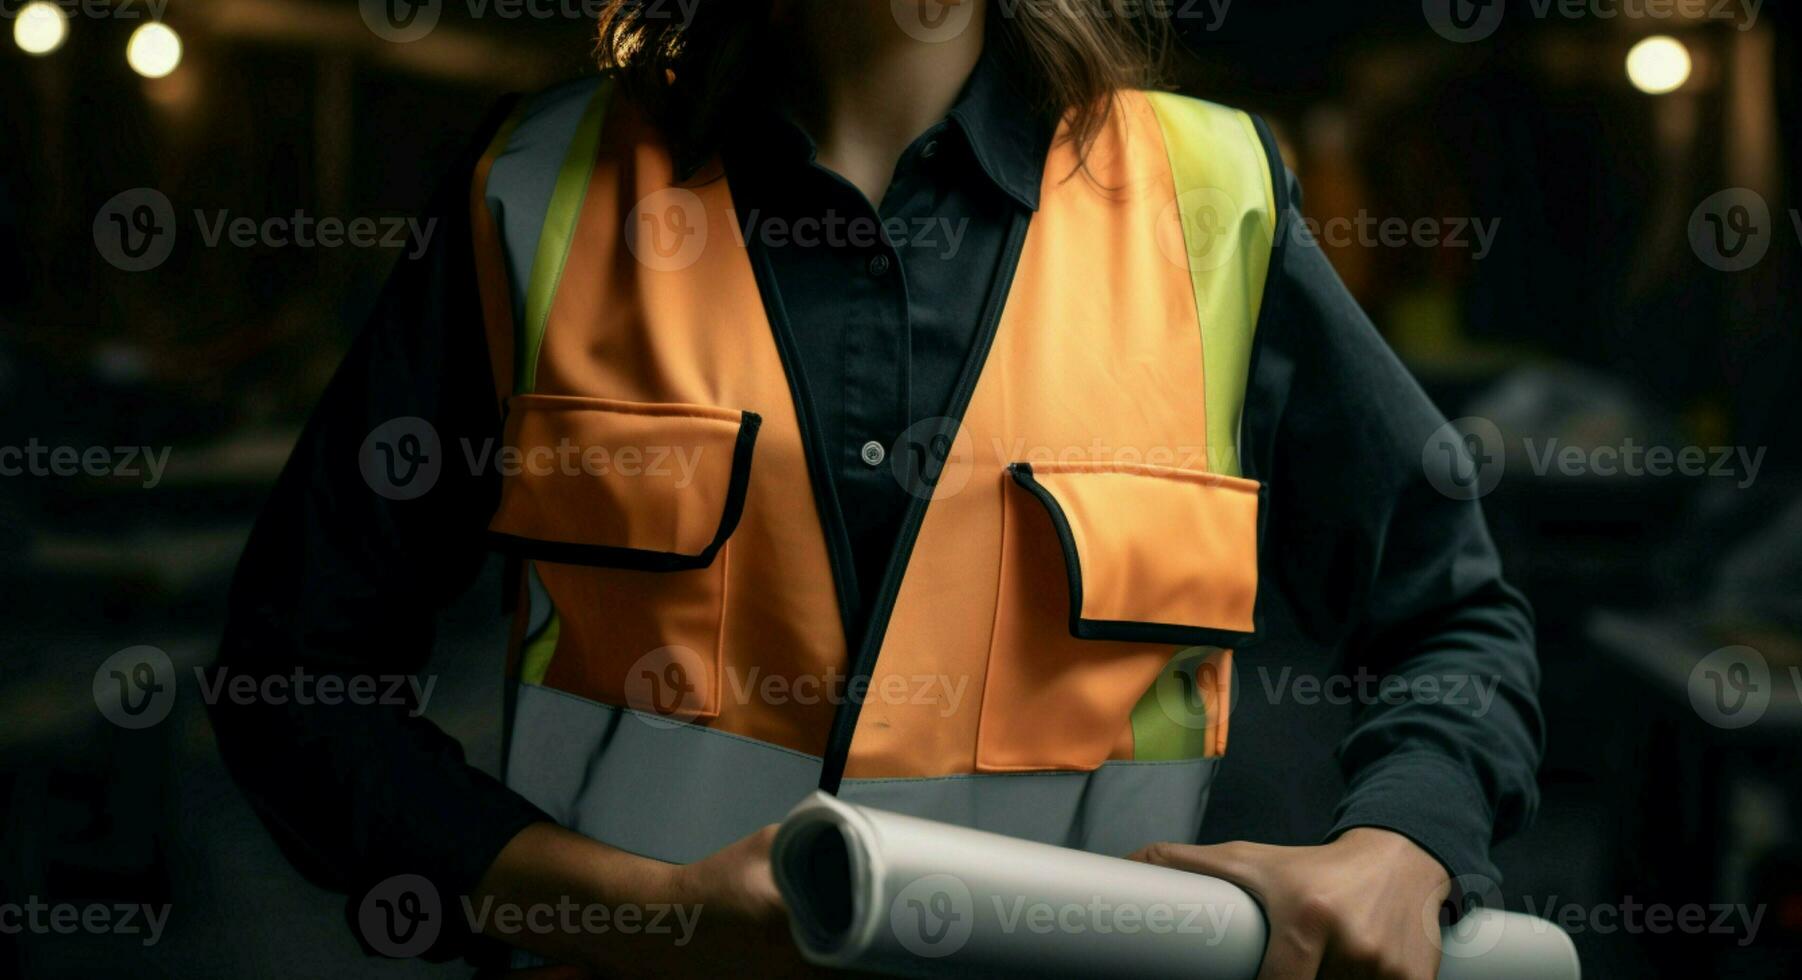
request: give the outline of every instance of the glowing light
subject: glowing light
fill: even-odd
[[[142,25],[133,32],[127,44],[126,55],[128,63],[134,71],[147,78],[162,78],[174,71],[180,64],[182,56],[182,43],[178,34],[166,25],[159,22],[150,22]]]
[[[1692,59],[1687,49],[1680,41],[1668,36],[1658,35],[1643,39],[1632,47],[1627,56],[1626,68],[1629,79],[1636,88],[1648,94],[1659,95],[1677,90],[1688,81],[1692,70]]]
[[[24,51],[33,55],[46,55],[58,49],[66,39],[68,32],[68,16],[60,7],[44,0],[35,0],[21,8],[14,21],[13,34],[16,44]]]

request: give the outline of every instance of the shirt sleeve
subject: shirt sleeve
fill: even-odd
[[[484,531],[498,498],[498,479],[490,467],[478,472],[462,447],[496,444],[501,426],[475,283],[467,188],[476,153],[473,149],[421,218],[424,240],[408,243],[372,315],[332,379],[270,495],[236,570],[215,678],[220,690],[273,680],[286,692],[315,691],[320,697],[217,697],[210,710],[225,762],[287,856],[313,882],[354,896],[393,875],[421,875],[437,889],[446,928],[439,955],[462,953],[458,896],[469,894],[504,845],[529,823],[550,819],[521,796],[466,762],[462,745],[388,692],[426,666],[432,650],[434,614],[475,582],[485,558]]]
[[[1454,897],[1461,908],[1500,880],[1489,847],[1529,823],[1537,804],[1536,772],[1543,749],[1543,722],[1537,702],[1539,677],[1531,609],[1505,580],[1478,502],[1441,493],[1451,463],[1423,451],[1445,420],[1386,344],[1300,223],[1299,190],[1291,176],[1286,184],[1247,412],[1247,445],[1270,488],[1264,565],[1266,580],[1282,590],[1306,638],[1344,652],[1344,672],[1373,678],[1355,721],[1336,753],[1349,787],[1336,808],[1330,838],[1358,825],[1391,829],[1410,838],[1440,861],[1456,880]]]

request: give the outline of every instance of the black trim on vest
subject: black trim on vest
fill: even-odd
[[[1246,400],[1242,410],[1240,461],[1243,476],[1264,483],[1271,467],[1277,419],[1268,411],[1253,412],[1254,403],[1282,404],[1273,387],[1287,388],[1287,373],[1281,379],[1268,376],[1269,365],[1264,364],[1265,337],[1270,326],[1280,320],[1280,299],[1284,294],[1276,285],[1283,268],[1288,240],[1294,229],[1292,219],[1297,202],[1293,202],[1286,168],[1273,133],[1261,117],[1252,114],[1252,120],[1266,156],[1271,175],[1276,212],[1273,216],[1273,239],[1258,320],[1255,325],[1247,371]],[[1261,507],[1259,532],[1260,552],[1262,548],[1265,507]]]
[[[1280,357],[1274,360],[1265,356],[1267,333],[1282,319],[1281,300],[1287,293],[1278,287],[1299,206],[1293,198],[1287,172],[1275,136],[1263,119],[1254,114],[1251,118],[1267,158],[1271,176],[1276,212],[1273,216],[1273,242],[1247,369],[1247,383],[1242,415],[1239,455],[1242,476],[1259,482],[1260,499],[1257,532],[1261,579],[1269,581],[1275,570],[1264,562],[1266,534],[1271,506],[1269,498],[1269,475],[1272,471],[1277,427],[1280,420],[1270,406],[1284,404],[1294,366]],[[1261,588],[1254,606],[1254,625],[1262,637],[1265,605]]]
[[[1072,636],[1081,639],[1184,646],[1236,647],[1251,637],[1252,633],[1179,624],[1089,619],[1081,617],[1084,590],[1081,564],[1067,516],[1059,502],[1036,478],[1029,463],[1017,462],[1009,465],[1008,470],[1015,483],[1035,497],[1046,509],[1051,519],[1063,553],[1069,586],[1070,611],[1069,629]]]
[[[932,494],[915,494],[905,514],[876,598],[847,673],[846,698],[833,715],[833,728],[825,741],[825,756],[820,767],[820,789],[835,794],[845,778],[845,766],[851,757],[851,741],[855,734],[869,685],[896,602],[922,524],[926,521],[926,506],[932,503]],[[1008,230],[977,328],[977,341],[971,347],[939,426],[946,439],[957,434],[987,360],[1011,293],[1025,243],[1025,233],[1033,221],[1032,211],[1017,211]],[[938,482],[942,459],[936,459],[921,476],[929,487]]]
[[[693,555],[633,548],[550,541],[489,531],[489,541],[496,550],[515,558],[537,560],[560,564],[613,568],[660,573],[697,570],[709,567],[740,522],[750,476],[756,438],[761,425],[761,415],[744,410],[735,443],[732,468],[719,526],[713,539],[700,553]]]
[[[823,759],[819,788],[835,795],[841,785],[862,704],[898,594],[932,494],[915,494],[903,518],[895,549],[891,554],[862,637],[848,667],[847,695],[835,713]],[[940,418],[940,434],[953,438],[959,428],[987,360],[1015,277],[1033,212],[1018,211],[1011,222],[984,307],[976,339],[967,356],[945,415]],[[935,485],[944,460],[932,460],[922,475],[928,487]]]

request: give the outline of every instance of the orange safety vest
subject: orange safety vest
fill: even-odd
[[[678,181],[666,143],[609,81],[589,79],[528,99],[498,133],[472,185],[477,261],[510,461],[490,532],[524,564],[511,668],[507,781],[567,826],[623,849],[668,861],[693,861],[774,820],[816,785],[869,805],[1100,852],[1123,853],[1156,840],[1193,840],[1227,733],[1232,649],[1255,633],[1261,485],[1239,475],[1239,428],[1277,215],[1270,136],[1247,114],[1166,93],[1123,92],[1082,173],[1067,140],[1050,152],[1040,210],[1011,227],[999,282],[948,418],[924,421],[892,450],[890,463],[915,496],[867,630],[849,638],[835,566],[848,564],[848,547],[819,515],[828,486],[794,377],[797,361],[779,301],[744,246],[728,180]]]

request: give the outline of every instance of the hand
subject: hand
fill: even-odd
[[[484,931],[495,938],[527,948],[557,963],[572,964],[594,976],[684,977],[716,972],[759,977],[806,976],[815,971],[804,962],[789,933],[786,913],[770,869],[769,852],[775,829],[769,826],[692,865],[674,865],[624,852],[548,822],[529,825],[504,848],[473,895],[474,902],[527,909],[554,908],[572,900],[579,905],[611,908],[664,906],[690,926],[683,932],[638,930],[501,930],[494,916]]]
[[[795,977],[820,972],[805,963],[790,934],[786,909],[773,878],[769,857],[777,826],[770,825],[695,863],[674,867],[669,886],[675,903],[699,908],[694,941],[682,952],[683,972],[689,976],[718,971],[737,976]]]
[[[1430,980],[1437,975],[1441,950],[1425,925],[1438,919],[1425,917],[1424,908],[1438,909],[1452,886],[1446,869],[1411,840],[1390,830],[1364,827],[1350,829],[1327,846],[1286,847],[1240,842],[1210,846],[1163,843],[1151,845],[1130,856],[1134,860],[1213,876],[1233,882],[1251,893],[1262,906],[1269,924],[1269,941],[1258,980],[1310,980],[1314,978],[1382,978],[1386,980]]]

